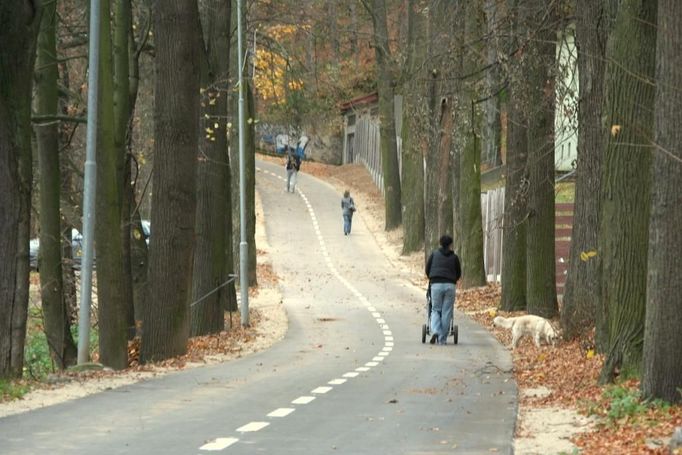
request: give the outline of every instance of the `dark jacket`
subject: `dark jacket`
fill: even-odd
[[[461,266],[458,256],[451,250],[441,248],[432,252],[427,261],[425,270],[430,283],[451,283],[456,284],[457,280],[461,277]]]
[[[300,157],[296,156],[289,155],[287,160],[286,167],[287,170],[294,170],[299,171],[300,169],[301,162]]]

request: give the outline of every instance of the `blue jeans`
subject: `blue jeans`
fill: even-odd
[[[431,302],[432,306],[430,318],[431,333],[438,336],[438,344],[445,344],[450,330],[450,322],[452,318],[455,299],[456,287],[454,283],[431,283]]]
[[[287,169],[287,182],[286,191],[289,192],[295,192],[296,181],[297,177],[297,171],[294,169]]]
[[[350,234],[351,230],[352,222],[352,214],[347,214],[349,215],[343,215],[344,223],[344,234],[346,235]]]

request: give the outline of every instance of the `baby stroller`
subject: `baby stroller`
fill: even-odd
[[[426,338],[431,335],[430,330],[430,322],[432,306],[431,297],[431,290],[429,285],[426,292],[427,306],[426,305],[427,312],[427,316],[426,323],[422,325],[422,343],[426,343]],[[454,324],[454,307],[453,309],[453,316],[450,320],[450,326],[449,335],[452,335],[454,338],[454,344],[458,344],[458,326]]]

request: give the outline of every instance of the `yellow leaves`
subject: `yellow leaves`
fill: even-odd
[[[594,358],[595,354],[595,351],[593,349],[589,349],[586,353],[586,357],[587,359],[591,359]]]
[[[497,310],[495,309],[491,309],[488,311],[488,315],[492,318],[496,317],[497,315]]]
[[[611,134],[613,137],[617,136],[620,132],[622,128],[621,125],[612,125],[611,128]]]
[[[299,79],[293,79],[291,76],[289,62],[280,54],[264,48],[256,50],[255,61],[256,70],[254,77],[254,85],[257,92],[260,97],[265,100],[271,100],[276,103],[283,104],[286,100],[286,91],[300,91],[303,87],[303,82]],[[288,27],[275,27],[275,33],[292,33],[298,29],[290,26]]]
[[[140,240],[142,237],[142,235],[139,229],[134,229],[133,232],[133,236],[135,239],[136,240]]]
[[[589,259],[597,256],[597,251],[591,250],[589,251],[584,251],[580,253],[580,257],[583,262],[587,262]]]

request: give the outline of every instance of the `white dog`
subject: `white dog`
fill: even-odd
[[[531,315],[524,315],[524,316],[505,318],[500,316],[494,317],[493,324],[496,326],[511,329],[512,335],[512,341],[511,345],[512,349],[516,348],[519,341],[523,336],[531,336],[534,340],[537,347],[540,347],[542,338],[549,344],[555,345],[558,335],[554,328],[548,320],[539,316]]]

